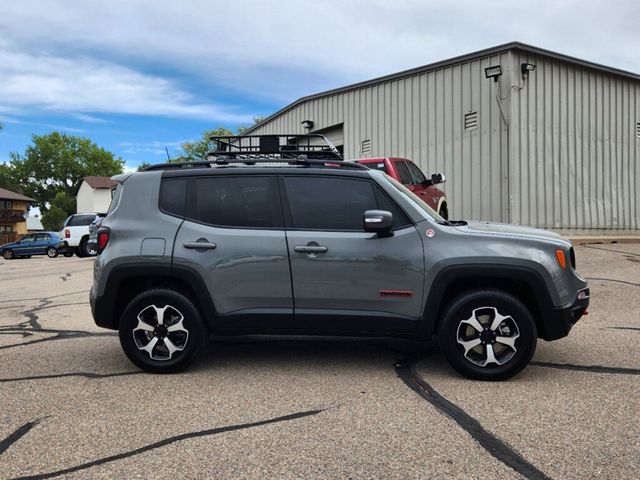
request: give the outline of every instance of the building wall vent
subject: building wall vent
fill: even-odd
[[[639,138],[640,138],[640,122],[637,122],[636,125],[636,137]]]
[[[371,153],[371,139],[367,139],[362,141],[361,146],[361,153],[363,156],[368,155]]]
[[[475,112],[470,112],[464,115],[464,130],[467,131],[474,130],[478,128],[478,113],[477,111]]]

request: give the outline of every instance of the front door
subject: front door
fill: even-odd
[[[277,183],[275,177],[252,175],[235,176],[219,174],[215,176],[189,178],[187,189],[185,219],[177,234],[174,249],[174,268],[187,268],[198,273],[205,283],[217,313],[213,326],[220,329],[261,329],[268,330],[290,327],[293,313],[293,306],[288,255]]]
[[[18,243],[14,249],[15,255],[30,255],[34,253],[35,239],[35,234],[30,234],[32,235],[27,235],[22,238]]]
[[[321,176],[287,176],[282,178],[282,191],[285,198],[285,211],[295,305],[295,323],[298,330],[397,332],[415,330],[422,313],[424,272],[423,246],[418,232],[392,200],[371,180],[333,175]],[[363,230],[363,213],[372,209],[390,210],[394,216],[394,231],[391,237],[381,237]]]

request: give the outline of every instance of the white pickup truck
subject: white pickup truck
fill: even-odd
[[[62,229],[59,233],[62,241],[58,248],[62,252],[67,256],[74,253],[79,257],[94,256],[98,253],[93,245],[88,245],[89,235],[90,235],[89,228],[90,224],[98,217],[96,213],[73,214],[65,220]]]

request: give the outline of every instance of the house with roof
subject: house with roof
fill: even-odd
[[[110,204],[112,195],[110,190],[118,184],[106,176],[88,176],[84,178],[79,187],[76,195],[77,205],[77,213],[106,213]]]
[[[37,201],[36,200],[16,192],[0,188],[0,244],[16,241],[22,235],[27,233],[27,221],[26,221],[29,204]]]

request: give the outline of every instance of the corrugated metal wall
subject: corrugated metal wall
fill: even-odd
[[[513,52],[513,70],[519,69],[522,62],[536,64],[536,70],[530,73],[522,88],[513,88],[510,137],[512,162],[510,171],[511,215],[512,222],[573,231],[614,229],[627,230],[640,228],[638,198],[640,183],[640,141],[636,136],[636,123],[640,121],[640,82],[549,58]]]
[[[368,156],[397,156],[410,158],[417,162],[426,173],[444,172],[448,180],[444,186],[449,202],[449,210],[451,218],[469,218],[500,221],[507,221],[508,195],[505,187],[507,175],[507,127],[501,121],[495,97],[495,83],[485,78],[484,68],[495,64],[510,65],[510,53],[505,53],[375,85],[310,100],[287,111],[251,133],[306,133],[300,123],[307,119],[315,121],[314,131],[344,123],[345,158],[358,158],[362,156],[361,150],[362,140],[371,140],[371,152]],[[468,131],[464,130],[464,115],[470,112],[478,112],[478,129]],[[504,108],[510,108],[507,100]]]
[[[360,158],[362,141],[370,139],[370,156],[397,156],[411,158],[428,174],[439,171],[447,176],[446,190],[451,218],[502,221],[577,232],[582,231],[640,229],[637,189],[640,185],[640,142],[635,133],[636,123],[640,121],[640,82],[542,56],[530,56],[514,50],[418,74],[308,100],[286,111],[251,133],[306,133],[300,123],[307,119],[315,121],[314,131],[343,125],[345,158]],[[485,78],[484,67],[502,64],[503,74],[498,84]],[[519,65],[524,62],[534,63],[536,67],[523,85]],[[477,112],[477,129],[465,129],[465,114]],[[506,120],[502,120],[496,95],[500,95]]]

